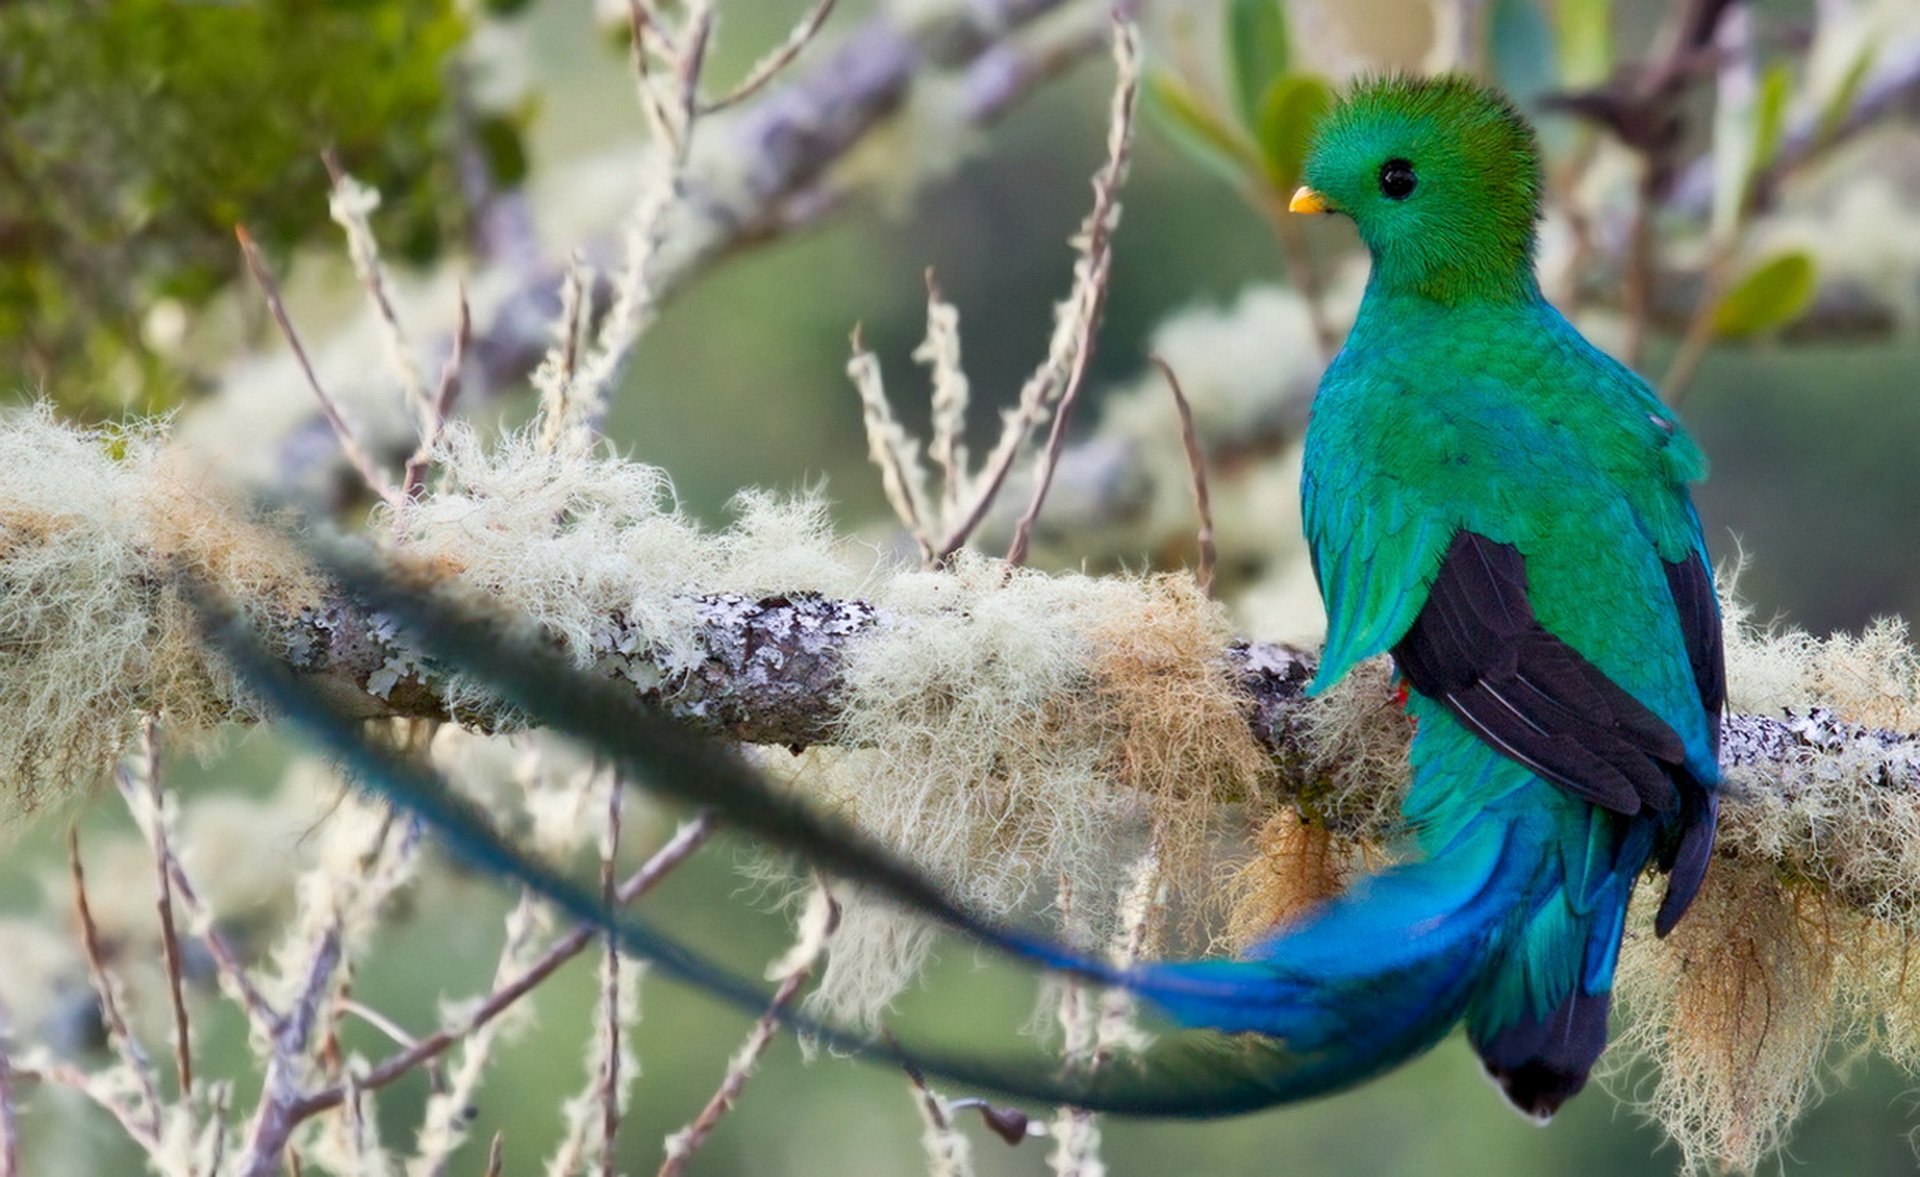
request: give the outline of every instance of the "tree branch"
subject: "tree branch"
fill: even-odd
[[[584,659],[611,678],[631,684],[637,697],[711,734],[796,749],[837,740],[845,697],[845,666],[861,643],[928,619],[903,615],[865,602],[799,594],[753,599],[730,593],[698,597],[697,658],[676,664],[643,643],[625,617],[610,615]],[[1724,725],[1722,762],[1727,774],[1725,819],[1728,846],[1745,846],[1744,829],[1785,809],[1814,821],[1808,783],[1838,776],[1874,778],[1890,803],[1920,805],[1920,734],[1867,728],[1817,707],[1802,715],[1729,714]],[[392,635],[393,626],[341,599],[281,620],[279,635],[300,672],[323,678],[338,697],[356,698],[361,715],[376,717],[448,718],[441,685]],[[1304,691],[1318,665],[1313,653],[1269,643],[1238,643],[1225,650],[1224,666],[1239,686],[1247,722],[1275,763],[1274,793],[1283,800],[1313,800],[1326,792],[1328,765],[1314,734],[1314,706]],[[1807,846],[1767,852],[1780,869],[1824,878],[1826,870],[1803,871],[1798,859],[1835,852],[1815,840]],[[1409,734],[1404,717],[1384,702],[1368,722]],[[1862,892],[1839,897],[1860,910],[1884,909],[1889,896]],[[502,717],[475,711],[451,717],[483,729],[499,725]],[[1354,829],[1345,832],[1378,835],[1389,831]],[[1835,845],[1846,839],[1827,830]]]

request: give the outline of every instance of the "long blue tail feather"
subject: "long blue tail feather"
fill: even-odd
[[[1063,1072],[1057,1059],[990,1057],[897,1045],[783,1009],[785,1023],[836,1050],[903,1065],[1004,1095],[1136,1115],[1193,1117],[1233,1114],[1338,1090],[1377,1074],[1439,1042],[1486,991],[1487,975],[1505,954],[1513,910],[1549,852],[1531,822],[1504,823],[1496,814],[1462,828],[1443,852],[1374,876],[1257,946],[1242,960],[1170,961],[1122,969],[962,909],[928,878],[863,834],[772,786],[724,748],[646,707],[616,685],[574,668],[548,646],[393,581],[363,564],[335,560],[333,571],[361,600],[395,618],[415,647],[440,668],[469,676],[535,724],[581,739],[650,791],[715,810],[726,821],[1019,959],[1133,992],[1189,1030],[1163,1035],[1144,1052],[1091,1074]],[[520,853],[434,773],[368,741],[358,725],[227,621],[215,626],[228,655],[252,689],[349,767],[365,786],[431,825],[452,852],[484,871],[519,883],[668,973],[748,1012],[762,1014],[771,1003],[764,989]]]

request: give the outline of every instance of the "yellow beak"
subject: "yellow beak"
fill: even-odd
[[[1310,187],[1302,186],[1292,196],[1287,209],[1292,213],[1326,213],[1332,211],[1332,206],[1325,196]]]

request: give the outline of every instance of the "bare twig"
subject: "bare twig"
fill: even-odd
[[[1714,150],[1737,163],[1733,176],[1723,177],[1732,189],[1723,193],[1709,224],[1708,251],[1703,284],[1677,353],[1660,385],[1667,403],[1677,405],[1683,400],[1715,336],[1715,320],[1722,295],[1731,281],[1736,257],[1753,210],[1751,198],[1758,167],[1766,161],[1749,157],[1752,148],[1734,149],[1751,131],[1737,120],[1733,128],[1716,125]],[[1715,98],[1720,110],[1717,120],[1753,109],[1759,99],[1752,19],[1745,10],[1733,11],[1720,25],[1715,44],[1720,51]]]
[[[1048,1158],[1051,1170],[1060,1177],[1093,1177],[1105,1171],[1099,1157],[1099,1136],[1092,1111],[1072,1106],[1060,1106],[1051,1127],[1056,1146]],[[1088,986],[1076,977],[1062,978],[1056,1012],[1062,1035],[1061,1054],[1065,1067],[1077,1071],[1091,1071],[1097,1044],[1097,1024],[1089,998]],[[1075,930],[1074,915],[1075,897],[1071,878],[1063,872],[1059,879],[1056,903],[1062,928],[1071,936]]]
[[[603,955],[601,1004],[606,1038],[606,1053],[600,1086],[601,1130],[600,1171],[603,1177],[615,1177],[615,1146],[620,1120],[620,961],[616,941],[610,936],[603,942]],[[618,900],[616,865],[621,829],[623,788],[617,774],[610,775],[601,869],[602,901],[610,911]]]
[[[68,833],[68,857],[75,912],[90,978],[99,1001],[103,1022],[109,1042],[138,1084],[148,1133],[154,1140],[160,1137],[162,1108],[151,1062],[126,1021],[118,1000],[114,983],[106,967],[104,952],[88,900],[77,827],[70,827]]]
[[[678,145],[680,157],[683,162],[691,146],[691,130],[701,110],[698,93],[714,19],[713,0],[686,0],[687,17],[679,32],[679,44],[674,55],[674,74],[678,90],[677,102],[681,133]]]
[[[307,974],[289,1011],[276,1023],[272,1037],[272,1047],[262,1091],[240,1163],[241,1177],[271,1177],[280,1170],[293,1130],[304,1120],[300,1087],[315,1032],[323,1023],[322,1006],[342,958],[341,929],[336,921],[326,925],[309,958]]]
[[[205,907],[174,850],[170,846],[161,852],[172,893],[187,911],[213,959],[216,969],[256,1030],[267,1031],[277,1020],[277,1016],[258,989],[234,948],[214,925],[212,913]]]
[[[1729,242],[1713,247],[1696,305],[1673,358],[1660,383],[1660,394],[1667,404],[1678,407],[1690,390],[1716,334],[1715,322],[1720,300],[1732,277],[1735,259],[1733,244]]]
[[[20,1069],[12,1071],[12,1077],[17,1080],[50,1084],[74,1091],[113,1117],[130,1139],[143,1151],[151,1155],[160,1148],[160,1140],[152,1132],[149,1124],[131,1107],[117,1096],[110,1085],[97,1082],[93,1076],[70,1064],[56,1063],[37,1070]]]
[[[334,433],[343,454],[360,475],[368,489],[389,503],[397,505],[400,497],[361,444],[331,396],[320,383],[296,331],[287,313],[278,288],[248,231],[241,225],[236,225],[235,233],[252,276],[260,287],[273,317],[290,346],[323,413]]]
[[[379,1011],[355,999],[343,996],[335,1002],[336,1012],[356,1017],[372,1026],[400,1046],[407,1047],[415,1046],[417,1040],[399,1024]]]
[[[184,972],[173,907],[172,886],[167,863],[171,855],[164,805],[164,792],[160,778],[160,755],[156,719],[150,714],[142,720],[141,757],[144,767],[146,797],[152,809],[148,833],[154,852],[157,896],[156,902],[162,947],[162,957],[173,1020],[177,1084],[183,1099],[193,1090],[193,1072],[190,1027],[184,996]],[[135,783],[124,765],[115,775],[120,790],[137,816],[139,809]]]
[[[359,1089],[372,1091],[390,1084],[442,1053],[477,1028],[493,1020],[561,967],[600,938],[594,929],[582,925],[559,939],[527,970],[498,987],[471,1012],[455,1024],[420,1038],[416,1043],[368,1069],[357,1081]],[[676,835],[618,887],[617,898],[621,904],[629,903],[649,890],[703,844],[716,827],[712,816],[704,813],[682,826]],[[300,1120],[339,1105],[347,1093],[343,1086],[332,1086],[307,1094],[294,1106]]]
[[[812,973],[840,919],[840,908],[823,883],[817,880],[808,911],[801,919],[801,933],[793,950],[776,967],[780,981],[766,1012],[757,1020],[745,1043],[731,1060],[719,1086],[690,1125],[668,1138],[665,1157],[656,1177],[677,1177],[738,1099],[753,1070],[781,1027],[780,1015],[796,997]]]
[[[332,184],[330,211],[335,222],[340,225],[348,241],[349,257],[380,322],[390,361],[400,379],[406,399],[424,425],[429,408],[425,384],[410,343],[387,290],[384,270],[368,218],[378,203],[378,193],[358,183],[344,171],[334,151],[329,148],[320,153]]]
[[[814,6],[792,29],[782,44],[756,62],[744,79],[725,95],[702,106],[701,113],[713,113],[734,105],[754,95],[771,82],[789,66],[815,37],[836,6],[837,0],[816,0]]]
[[[503,1133],[497,1131],[492,1138],[489,1146],[488,1155],[483,1177],[500,1177],[503,1172],[504,1158],[504,1142]]]
[[[870,459],[879,471],[884,493],[895,514],[927,558],[932,553],[929,520],[934,511],[925,503],[924,483],[915,445],[895,418],[883,386],[879,361],[865,346],[861,327],[857,323],[850,336],[851,356],[845,369],[859,396]]]
[[[1105,305],[1111,262],[1111,237],[1118,220],[1118,192],[1125,179],[1130,154],[1139,80],[1137,32],[1129,22],[1117,18],[1112,27],[1117,79],[1111,105],[1106,162],[1093,180],[1094,205],[1080,231],[1081,261],[1068,326],[1072,333],[1071,359],[1060,390],[1045,402],[1057,404],[1046,448],[1042,456],[1031,500],[1017,525],[1006,557],[1010,565],[1024,562],[1034,523],[1043,507],[1064,442],[1065,431],[1091,359],[1095,331]],[[987,487],[980,493],[979,506],[942,548],[942,558],[956,550],[984,514],[1005,477],[1016,447],[1008,447],[1009,458],[989,474]]]
[[[1626,321],[1621,357],[1629,366],[1638,367],[1643,359],[1655,294],[1655,240],[1653,228],[1653,212],[1659,198],[1657,171],[1651,160],[1642,159],[1635,191],[1625,256],[1622,291]]]
[[[910,1062],[903,1067],[909,1081],[916,1105],[926,1129],[922,1140],[927,1154],[929,1177],[970,1177],[972,1170],[970,1150],[966,1138],[958,1132],[949,1111],[949,1104],[930,1087],[923,1072]]]
[[[655,134],[671,144],[677,141],[673,118],[655,86],[649,56],[648,39],[658,41],[661,55],[669,56],[675,52],[670,35],[661,27],[641,0],[628,0],[630,35],[630,65],[633,70],[642,107]]]
[[[409,499],[416,497],[424,487],[427,472],[433,460],[433,452],[447,423],[460,391],[462,370],[472,331],[470,306],[463,282],[459,291],[457,324],[451,348],[426,415],[418,447],[403,468],[402,495]]]
[[[1211,594],[1217,557],[1205,456],[1200,445],[1191,408],[1176,374],[1170,364],[1159,355],[1150,355],[1149,360],[1162,374],[1175,401],[1180,420],[1182,441],[1192,478],[1195,507],[1199,522],[1197,537],[1199,560],[1195,575],[1201,591]]]

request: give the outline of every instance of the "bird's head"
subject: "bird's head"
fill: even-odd
[[[1539,214],[1542,179],[1537,143],[1529,124],[1500,93],[1469,78],[1453,75],[1429,79],[1390,76],[1360,82],[1327,114],[1314,135],[1305,166],[1306,184],[1289,205],[1294,212],[1335,212],[1350,216],[1373,257],[1376,283],[1389,290],[1415,292],[1450,304],[1472,297],[1520,297],[1531,291],[1534,230]]]

